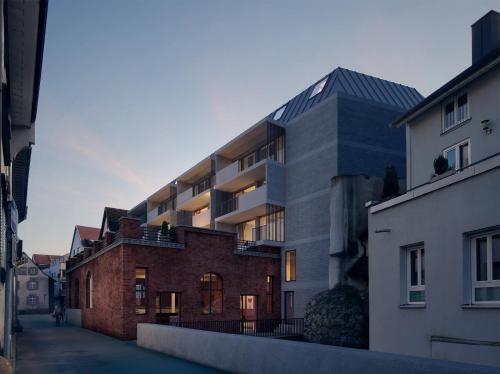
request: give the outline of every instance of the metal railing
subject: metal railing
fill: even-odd
[[[254,241],[265,240],[269,239],[268,238],[267,231],[267,225],[262,225],[252,229],[252,236]]]
[[[149,227],[145,226],[140,228],[139,239],[151,241],[174,243],[176,242],[176,234],[170,231],[167,233],[163,234],[160,227]]]
[[[301,318],[294,318],[292,319],[268,319],[246,320],[209,321],[186,321],[170,322],[170,326],[208,331],[233,334],[264,337],[298,337],[303,336],[304,328],[304,320]]]
[[[224,201],[218,206],[217,211],[217,217],[227,214],[234,211],[238,209],[238,197],[234,197]]]
[[[251,250],[255,250],[256,248],[256,242],[254,241],[243,240],[237,239],[236,248],[236,250],[241,251]]]

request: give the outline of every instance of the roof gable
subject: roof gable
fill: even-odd
[[[119,222],[120,218],[128,216],[128,211],[123,209],[113,208],[109,207],[105,207],[104,211],[103,218],[99,234],[99,238],[103,238],[105,226],[107,224],[108,229],[113,232],[118,231],[119,227]]]

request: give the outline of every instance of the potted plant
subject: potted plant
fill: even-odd
[[[168,222],[164,221],[163,220],[161,227],[159,235],[159,240],[165,240],[168,238],[170,229],[169,224]]]
[[[454,173],[453,169],[449,167],[448,161],[443,155],[439,155],[434,161],[433,164],[435,173],[431,177],[431,182],[433,182],[443,178]]]

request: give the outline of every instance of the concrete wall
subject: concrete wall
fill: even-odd
[[[404,176],[404,153],[405,143],[404,130],[388,128],[388,124],[400,114],[401,110],[385,105],[340,94],[336,94],[289,123],[286,128],[286,199],[285,222],[285,244],[283,252],[290,249],[296,249],[296,281],[282,283],[282,291],[294,291],[295,305],[295,316],[302,317],[307,303],[313,295],[330,288],[330,250],[331,214],[335,214],[335,207],[330,208],[331,188],[331,179],[339,175],[348,175],[361,174],[382,176],[389,165],[397,166],[400,178]]]
[[[150,324],[138,324],[137,344],[142,347],[154,350],[229,372],[240,373],[296,373],[300,374],[312,372],[320,373],[355,374],[368,372],[381,374],[398,373],[438,373],[442,374],[453,373],[493,373],[498,371],[492,368],[410,357],[308,343],[227,334]]]
[[[67,323],[74,325],[78,327],[82,327],[82,313],[81,309],[77,309],[69,308],[65,310]]]
[[[463,125],[442,135],[442,105],[438,104],[411,122],[407,129],[407,168],[408,173],[407,184],[409,188],[428,182],[432,173],[434,173],[433,162],[438,155],[442,154],[443,150],[470,137],[471,157],[471,162],[475,162],[500,151],[499,147],[500,141],[500,69],[498,66],[495,70],[491,71],[470,84],[465,90],[468,94],[469,113],[472,118]],[[489,136],[485,134],[481,121],[489,118],[493,131]]]
[[[431,338],[436,336],[479,341],[496,342],[496,364],[500,366],[500,310],[498,305],[463,307],[466,301],[466,288],[470,286],[467,273],[471,267],[466,264],[466,248],[468,241],[465,233],[500,225],[500,163],[496,168],[427,194],[376,212],[369,217],[369,263],[370,283],[369,287],[370,309],[370,346],[372,350],[440,358],[469,360],[473,362],[491,364],[488,353],[473,355],[461,355],[462,345],[447,345],[446,349],[432,347]],[[400,256],[401,247],[423,242],[425,249],[426,304],[420,308],[409,308],[401,305],[401,289],[406,289],[401,280],[400,269],[402,260]],[[483,346],[482,352],[491,351],[491,347]],[[390,232],[374,233],[382,229],[389,229]],[[481,350],[479,346],[474,346],[473,350]]]

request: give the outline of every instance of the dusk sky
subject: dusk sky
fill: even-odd
[[[100,227],[104,206],[131,208],[181,173],[335,68],[339,66],[414,87],[425,97],[471,64],[470,25],[491,9],[500,10],[500,0],[450,1],[232,1],[102,0],[90,1],[50,0],[49,5],[41,86],[36,125],[37,136],[31,162],[28,201],[28,219],[19,226],[26,253],[69,253],[74,226],[78,224]]]

